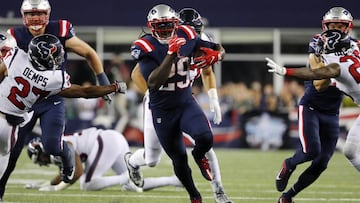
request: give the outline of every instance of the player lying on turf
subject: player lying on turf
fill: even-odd
[[[114,130],[105,130],[92,127],[72,134],[63,136],[63,139],[75,150],[75,173],[74,177],[70,183],[64,183],[59,174],[50,181],[42,183],[27,184],[26,188],[33,188],[42,191],[57,191],[62,190],[73,184],[80,179],[80,188],[87,191],[98,190],[113,186],[121,186],[125,190],[140,192],[164,186],[170,186],[181,187],[182,185],[178,179],[174,176],[167,177],[145,178],[143,187],[137,187],[130,180],[124,158],[124,155],[129,152],[129,147],[128,143],[122,134]],[[44,153],[40,137],[36,137],[28,143],[27,151],[30,158],[36,164],[48,166],[50,164],[54,164],[60,167],[61,163],[60,158]],[[111,169],[115,172],[115,175],[105,176],[103,175]]]

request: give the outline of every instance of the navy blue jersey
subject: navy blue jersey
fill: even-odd
[[[45,33],[54,35],[54,36],[58,37],[64,48],[65,48],[65,45],[66,40],[71,38],[75,35],[74,30],[71,23],[69,21],[63,20],[60,20],[56,21],[49,21],[49,22],[45,29]],[[28,45],[33,37],[34,37],[30,32],[27,27],[23,26],[18,26],[20,27],[16,27],[10,28],[10,34],[15,38],[17,42],[17,46],[26,52],[28,51]],[[62,69],[65,70],[66,67],[67,55],[66,49],[65,49],[64,62],[62,65]]]
[[[192,99],[191,81],[189,75],[189,71],[188,67],[194,52],[201,47],[215,48],[216,44],[212,42],[201,40],[196,34],[193,29],[188,26],[179,26],[177,33],[177,37],[182,37],[186,39],[186,44],[181,47],[173,65],[171,72],[166,82],[158,89],[149,89],[150,93],[150,107],[160,107],[164,109],[175,108],[184,105],[187,101]],[[135,41],[134,42],[131,47],[131,56],[139,63],[141,72],[146,81],[153,70],[161,64],[167,54],[168,48],[168,44],[162,44],[154,37],[148,34]]]
[[[330,86],[323,91],[320,92],[316,90],[313,84],[313,81],[305,81],[304,86],[305,84],[305,92],[302,98],[301,99],[299,104],[302,105],[310,107],[322,112],[332,114],[339,114],[339,109],[342,102],[342,98],[343,94],[342,93],[339,89],[334,86]],[[309,48],[308,53],[316,53],[316,51],[317,47],[316,42],[320,36],[320,34],[316,34],[312,39],[309,44]]]

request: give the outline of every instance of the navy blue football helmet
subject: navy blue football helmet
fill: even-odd
[[[64,49],[59,39],[53,35],[49,34],[45,34],[34,37],[29,44],[28,50],[28,54],[29,58],[35,69],[42,71],[49,70],[54,70],[59,69],[64,61]]]
[[[27,149],[27,153],[32,162],[41,166],[47,166],[51,163],[56,165],[59,166],[62,164],[61,157],[50,155],[46,153],[45,153],[43,145],[40,137],[34,137],[28,144]]]
[[[188,25],[193,27],[198,34],[199,34],[202,32],[204,25],[204,24],[200,15],[195,9],[191,8],[183,8],[183,9],[179,11],[180,24],[183,25]]]
[[[325,54],[339,52],[344,52],[350,48],[351,46],[350,41],[351,41],[349,36],[345,33],[335,29],[331,29],[331,30],[324,31],[321,35],[321,42],[323,45],[323,50]]]

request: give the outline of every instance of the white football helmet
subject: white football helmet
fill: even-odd
[[[22,2],[21,11],[23,22],[23,24],[27,27],[34,30],[39,30],[48,24],[51,10],[51,7],[48,1],[49,0],[25,0]]]
[[[0,32],[0,49],[1,53],[0,58],[1,58],[5,57],[6,53],[11,49],[17,46],[17,44],[15,38],[10,35],[9,33],[5,32]]]
[[[347,28],[345,31],[346,34],[348,34],[352,28],[353,26],[353,18],[350,12],[346,9],[342,7],[333,7],[323,16],[322,25],[323,31],[329,30],[327,25],[330,23],[335,22],[345,23],[348,24]]]
[[[172,38],[175,34],[179,24],[179,20],[178,15],[172,8],[167,5],[163,4],[159,4],[152,8],[149,12],[147,17],[148,21],[147,25],[151,31],[153,36],[158,39],[161,43],[168,43],[168,40]]]

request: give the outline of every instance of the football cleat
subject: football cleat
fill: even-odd
[[[205,157],[204,157],[200,159],[195,158],[193,151],[192,150],[192,154],[196,163],[199,167],[202,174],[205,179],[209,181],[212,181],[213,179],[211,172],[211,170],[209,166],[208,159]]]
[[[202,201],[201,197],[193,199],[192,198],[191,203],[202,203]]]
[[[61,170],[61,175],[63,182],[67,183],[71,183],[69,182],[74,178],[75,172],[75,168],[74,166],[72,167],[62,167]]]
[[[144,183],[143,175],[142,174],[139,167],[135,168],[132,166],[131,165],[129,162],[130,157],[132,154],[131,152],[127,152],[124,157],[125,161],[129,174],[130,180],[138,187],[143,187]]]
[[[287,198],[283,195],[279,198],[278,203],[294,203],[292,200],[292,198],[288,199],[290,198]]]
[[[218,203],[233,203],[233,201],[229,199],[225,193],[224,192],[222,187],[220,185],[216,190],[215,194],[214,192],[215,202]]]
[[[282,166],[276,178],[276,187],[279,192],[280,192],[284,191],[288,183],[288,181],[291,175],[295,169],[296,168],[292,169],[288,168],[287,160],[284,160],[282,164]]]

